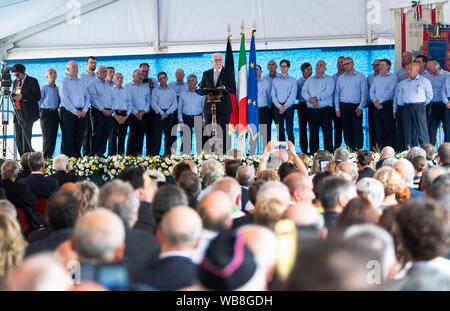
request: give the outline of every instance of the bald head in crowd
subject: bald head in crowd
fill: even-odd
[[[414,177],[415,173],[414,167],[411,162],[405,159],[401,159],[394,164],[394,168],[400,170],[402,173],[405,180],[407,186],[409,187],[413,186]]]
[[[352,179],[353,183],[357,183],[355,182],[357,181],[359,176],[357,168],[353,163],[349,161],[345,161],[345,162],[340,163],[337,168],[338,170],[348,174]]]
[[[100,263],[106,263],[119,262],[122,260],[125,247],[125,229],[122,220],[114,213],[104,208],[97,208],[85,216],[79,219],[75,226],[72,243],[72,247],[78,254],[80,261],[90,261]]]
[[[157,232],[157,237],[160,244],[162,253],[170,251],[184,251],[190,253],[195,249],[199,242],[202,229],[202,220],[196,211],[189,207],[183,206],[179,206],[173,208],[166,213],[163,218],[160,227]]]
[[[233,204],[227,193],[219,190],[211,192],[203,197],[197,208],[197,210],[202,220],[204,229],[211,230],[209,231],[219,232],[223,228],[231,228],[232,222]]]
[[[299,173],[291,173],[284,179],[284,183],[289,189],[291,197],[291,201],[298,202],[302,202],[312,204],[312,202],[315,198],[315,195],[313,191],[313,184],[309,176]]]
[[[236,208],[240,207],[241,203],[241,187],[238,182],[233,178],[229,177],[225,177],[220,180],[215,182],[211,190],[214,191],[218,191],[216,190],[222,191],[228,194],[229,197],[233,204],[234,208]]]
[[[257,202],[268,199],[277,199],[281,201],[282,203],[289,204],[291,196],[289,192],[289,188],[284,184],[278,181],[269,181],[262,185],[257,194],[256,202]]]
[[[388,146],[387,146],[383,148],[380,153],[380,160],[386,159],[389,158],[393,158],[395,155],[395,151],[392,147]]]

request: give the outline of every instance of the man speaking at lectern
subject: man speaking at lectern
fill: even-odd
[[[204,72],[202,79],[199,85],[199,89],[210,88],[224,88],[228,93],[225,92],[221,102],[216,103],[216,113],[217,127],[221,129],[223,137],[223,153],[226,153],[227,140],[228,136],[227,127],[230,121],[230,117],[232,110],[232,105],[229,93],[236,93],[236,85],[234,76],[227,68],[223,67],[224,59],[222,54],[216,52],[212,57],[213,68]],[[211,103],[206,102],[204,106],[204,112],[206,124],[212,124]],[[204,137],[203,145],[204,143],[210,137]]]

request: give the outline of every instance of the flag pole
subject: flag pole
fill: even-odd
[[[241,154],[246,155],[245,149],[246,143],[246,135],[240,135],[241,130],[240,128],[242,125],[239,121],[238,126],[238,149],[243,153]],[[244,20],[242,20],[241,27],[241,38],[244,34],[244,31],[245,27]]]

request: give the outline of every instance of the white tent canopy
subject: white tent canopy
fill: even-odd
[[[238,42],[242,21],[245,25],[245,32],[248,39],[255,21],[257,32],[257,49],[274,49],[394,44],[394,12],[392,8],[410,6],[411,1],[373,0],[245,0],[218,1],[214,0],[2,0],[0,7],[0,57],[11,59],[70,57],[94,55],[130,55],[164,53],[179,53],[217,51],[223,51],[227,34],[227,25],[230,24],[233,43]],[[443,15],[450,19],[450,6],[447,4]],[[422,1],[422,3],[437,2],[443,1]],[[238,43],[233,46],[238,49]]]

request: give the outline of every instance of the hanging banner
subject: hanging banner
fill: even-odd
[[[428,57],[428,60],[435,60],[439,62],[440,66],[446,70],[450,70],[450,25],[441,25],[439,24],[433,25],[423,25],[423,51],[424,55]]]

